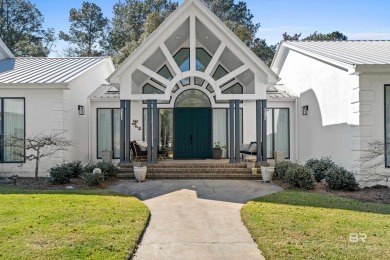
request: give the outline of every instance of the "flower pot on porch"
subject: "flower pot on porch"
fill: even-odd
[[[147,170],[147,166],[133,166],[133,169],[134,175],[137,181],[140,182],[145,181]]]
[[[262,178],[264,182],[271,182],[272,180],[272,179],[274,172],[274,167],[261,167],[261,172]]]
[[[222,149],[220,148],[213,148],[213,159],[221,159],[222,155]]]

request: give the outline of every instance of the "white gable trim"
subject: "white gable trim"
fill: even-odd
[[[2,40],[0,37],[0,60],[3,55],[4,59],[12,59],[16,57],[13,54],[5,44]]]

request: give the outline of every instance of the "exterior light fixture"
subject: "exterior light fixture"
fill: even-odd
[[[302,108],[302,115],[306,115],[304,116],[308,115],[308,111],[309,109],[308,105],[304,106]]]
[[[85,115],[85,107],[81,105],[78,105],[79,116],[80,115]]]

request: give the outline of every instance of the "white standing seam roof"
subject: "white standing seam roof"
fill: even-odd
[[[385,65],[390,64],[390,41],[367,41],[360,40],[362,41],[286,41],[282,43],[285,47],[293,49],[299,49],[344,63],[351,65]]]
[[[19,57],[14,59],[8,59],[0,60],[0,84],[65,84],[70,82],[71,80],[85,72],[94,66],[107,59],[110,57],[81,57],[55,58]]]

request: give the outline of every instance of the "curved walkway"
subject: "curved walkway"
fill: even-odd
[[[134,257],[136,259],[260,259],[264,259],[260,251],[241,221],[240,212],[241,207],[249,200],[258,197],[281,191],[282,189],[278,186],[257,181],[229,180],[157,180],[140,183],[130,180],[122,180],[113,184],[109,189],[123,194],[135,196],[144,201],[151,211],[151,220],[140,245]]]

